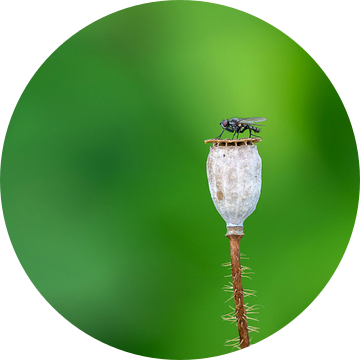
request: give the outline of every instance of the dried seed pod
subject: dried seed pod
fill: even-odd
[[[261,141],[261,138],[252,139],[248,138],[246,139],[226,140],[214,139],[205,141],[205,143],[210,142],[214,144],[211,148],[207,161],[207,173],[210,191],[215,207],[226,222],[227,228],[227,236],[230,242],[230,251],[232,274],[232,279],[237,327],[239,332],[239,347],[242,349],[250,345],[249,332],[247,323],[246,308],[244,302],[244,293],[242,283],[240,256],[240,240],[244,236],[243,229],[243,222],[255,209],[260,195],[261,185],[261,159],[258,153],[255,143]]]
[[[236,234],[236,228],[241,227],[241,234],[244,220],[255,210],[260,195],[261,185],[261,160],[255,143],[261,141],[260,137],[252,139],[228,140],[210,140],[204,141],[215,143],[210,148],[210,152],[207,161],[207,174],[210,192],[212,199],[217,210],[225,221],[229,231],[231,227]]]

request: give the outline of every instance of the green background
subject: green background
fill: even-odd
[[[92,24],[70,38],[49,57],[30,81],[16,107],[6,135],[1,164],[1,195],[6,225],[17,256],[32,282],[51,305],[74,325],[102,342],[132,353],[159,358],[204,358],[233,351],[223,343],[238,336],[236,326],[223,321],[220,316],[229,312],[228,294],[220,290],[229,280],[229,270],[220,265],[229,261],[229,246],[224,222],[213,206],[207,184],[205,164],[209,148],[203,141],[220,134],[219,121],[229,117],[265,116],[267,120],[258,149],[263,161],[262,193],[256,210],[245,222],[242,249],[249,259],[243,263],[253,269],[252,280],[244,279],[244,287],[256,290],[257,297],[249,299],[249,304],[260,304],[258,320],[259,333],[252,333],[252,344],[264,339],[290,322],[312,302],[333,274],[347,246],[355,220],[359,191],[359,167],[355,140],[347,114],[339,97],[326,75],[305,51],[280,31],[259,19],[232,8],[201,2],[160,2],[137,6],[110,15]]]

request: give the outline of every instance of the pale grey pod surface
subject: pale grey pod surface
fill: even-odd
[[[226,222],[227,226],[243,226],[244,221],[255,209],[260,196],[261,186],[261,160],[256,145],[243,145],[241,146],[211,146],[206,166],[210,192],[215,206],[217,210]]]

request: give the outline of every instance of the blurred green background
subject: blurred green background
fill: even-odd
[[[257,209],[245,222],[242,250],[248,257],[243,263],[253,269],[252,280],[244,279],[244,287],[257,290],[257,297],[249,299],[249,304],[260,304],[259,323],[249,323],[260,328],[259,333],[252,333],[253,344],[269,336],[290,322],[310,304],[328,282],[342,258],[354,226],[359,194],[359,164],[354,135],[343,104],[328,78],[310,56],[286,35],[260,19],[231,8],[203,2],[157,2],[133,7],[110,15],[86,27],[61,45],[43,64],[26,87],[16,107],[6,135],[1,164],[1,195],[6,225],[17,256],[32,282],[49,303],[64,317],[86,333],[107,344],[132,353],[153,357],[178,359],[211,357],[233,351],[223,343],[237,336],[237,328],[221,319],[232,303],[222,288],[229,280],[229,270],[220,265],[229,261],[229,246],[224,222],[213,206],[208,188],[205,166],[209,148],[203,140],[220,135],[220,120],[231,117],[263,116],[267,118],[258,149],[263,161],[263,187]]]

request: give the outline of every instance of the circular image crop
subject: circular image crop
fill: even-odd
[[[231,118],[264,117],[266,127],[261,127],[262,141],[257,144],[262,161],[261,195],[255,211],[245,220],[241,251],[245,255],[242,265],[251,269],[243,280],[249,314],[248,323],[252,345],[273,334],[297,317],[320,293],[335,271],[345,251],[354,225],[359,195],[359,161],[353,132],[345,109],[336,91],[323,71],[303,49],[278,29],[255,17],[235,9],[210,3],[169,1],[139,5],[109,15],[84,28],[61,45],[42,65],[26,87],[15,109],[6,134],[1,163],[1,197],[6,226],[15,251],[30,280],[56,311],[78,328],[103,343],[134,354],[163,359],[200,359],[237,351],[238,328],[232,321],[231,270],[225,264],[231,261],[225,223],[214,207],[209,191],[205,166],[210,146],[203,141],[218,136],[222,130],[219,122]]]

